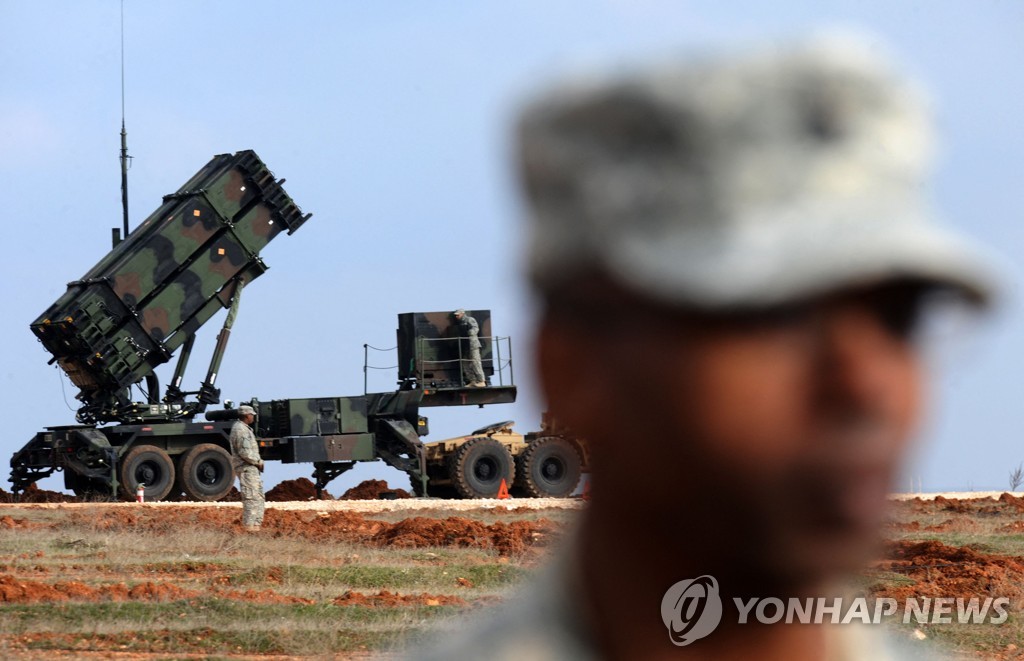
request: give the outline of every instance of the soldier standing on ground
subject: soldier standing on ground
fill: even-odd
[[[830,623],[744,622],[733,599],[829,600],[842,594],[842,585],[875,555],[888,492],[920,421],[926,375],[915,327],[935,297],[983,306],[992,299],[994,281],[983,252],[932,222],[923,192],[929,152],[928,119],[916,89],[901,81],[877,55],[877,46],[843,42],[780,47],[738,57],[694,59],[602,79],[593,77],[560,85],[528,107],[519,128],[520,167],[530,210],[530,277],[538,298],[537,367],[550,412],[590,443],[592,500],[553,566],[487,620],[449,634],[440,648],[411,654],[424,659],[894,659],[902,654],[878,626]]]
[[[264,469],[264,463],[260,456],[257,442],[252,427],[255,417],[255,411],[251,406],[243,405],[238,408],[239,420],[233,424],[229,439],[233,460],[233,468],[238,477],[243,501],[242,526],[247,531],[256,531],[260,529],[264,516],[265,502],[261,474]]]
[[[452,314],[459,326],[460,338],[468,338],[468,347],[469,353],[468,358],[463,356],[464,376],[467,385],[471,387],[486,387],[485,377],[483,372],[480,352],[481,344],[478,338],[479,327],[477,321],[463,309],[458,309]]]

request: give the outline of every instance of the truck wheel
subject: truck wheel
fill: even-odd
[[[166,497],[174,486],[175,474],[174,464],[167,452],[155,446],[142,444],[131,449],[120,462],[119,475],[122,491],[126,498],[133,499],[139,484],[145,484],[145,500],[150,501],[159,501]]]
[[[194,446],[179,458],[176,482],[177,490],[184,493],[187,500],[204,501],[218,501],[229,493],[234,482],[231,455],[219,445],[207,443]]]
[[[456,449],[450,458],[449,473],[456,492],[464,498],[492,498],[497,495],[503,478],[509,487],[513,481],[515,471],[513,459],[508,450],[497,440],[487,437],[479,437],[470,439]]]
[[[530,443],[517,458],[518,487],[530,497],[567,497],[576,489],[581,476],[581,460],[579,454],[572,444],[560,437],[542,437]]]

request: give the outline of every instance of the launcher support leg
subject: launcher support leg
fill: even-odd
[[[201,386],[197,397],[201,405],[214,404],[220,402],[220,391],[214,386],[219,370],[230,336],[232,327],[239,308],[241,290],[244,286],[244,282],[240,277],[236,282],[231,304],[223,326],[218,336],[216,345],[206,378]]]
[[[355,467],[355,462],[314,462],[314,471],[313,476],[315,480],[316,495],[318,500],[323,498],[323,491],[330,482],[341,475]]]

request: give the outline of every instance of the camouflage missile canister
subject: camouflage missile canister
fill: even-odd
[[[69,283],[67,292],[30,325],[36,335],[81,392],[78,397],[93,417],[104,418],[102,412],[127,403],[127,388],[146,377],[219,310],[228,306],[239,283],[247,284],[267,270],[258,253],[281,232],[293,233],[308,219],[295,204],[253,150],[216,156],[175,193],[165,197],[161,206],[78,281]]]

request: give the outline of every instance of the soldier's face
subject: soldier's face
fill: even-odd
[[[916,301],[916,294],[892,288],[816,301],[790,310],[718,318],[636,312],[612,334],[597,328],[586,334],[556,322],[545,323],[539,336],[540,368],[552,411],[594,444],[595,506],[602,490],[633,494],[633,505],[654,509],[652,532],[668,544],[705,545],[709,553],[729,552],[735,559],[795,581],[813,581],[857,565],[874,542],[888,493],[919,415],[923,371],[900,314]],[[695,530],[715,538],[694,539]]]
[[[244,414],[240,417],[244,423],[251,426],[254,421],[255,416],[251,414]]]

